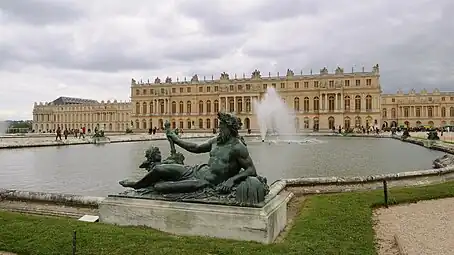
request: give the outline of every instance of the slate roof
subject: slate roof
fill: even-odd
[[[90,99],[75,98],[67,97],[60,97],[58,98],[52,102],[55,105],[60,105],[77,104],[89,104],[98,103],[98,101]]]

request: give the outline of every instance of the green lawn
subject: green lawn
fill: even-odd
[[[372,226],[372,208],[382,205],[383,195],[381,191],[335,194],[327,195],[316,195],[306,198],[299,216],[295,219],[295,223],[282,244],[262,245],[258,243],[188,237],[179,237],[144,228],[120,227],[98,223],[86,223],[64,218],[52,218],[24,215],[13,213],[0,212],[0,250],[14,252],[21,254],[71,254],[72,246],[72,231],[77,230],[77,254],[106,254],[111,255],[122,254],[182,254],[186,255],[197,254],[258,254],[262,255],[271,254],[375,254],[374,241],[374,234]],[[394,189],[390,190],[390,200],[394,203],[400,203],[454,196],[454,182],[430,186],[413,188]]]

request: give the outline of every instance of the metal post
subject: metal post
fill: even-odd
[[[76,231],[74,231],[73,234],[72,249],[72,255],[76,255]]]
[[[384,197],[384,199],[385,207],[388,208],[388,192],[387,181],[385,180],[383,180]]]

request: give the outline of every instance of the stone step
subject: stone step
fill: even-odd
[[[2,210],[7,211],[21,213],[36,215],[41,216],[65,217],[66,217],[78,219],[85,215],[84,214],[64,211],[59,211],[49,210],[39,209],[33,208],[35,209],[21,208],[2,208]]]

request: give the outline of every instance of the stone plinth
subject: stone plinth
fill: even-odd
[[[125,226],[146,226],[173,234],[203,236],[250,241],[255,241],[267,244],[272,243],[287,224],[287,203],[292,198],[293,193],[282,191],[275,196],[268,200],[266,204],[260,208],[207,204],[197,203],[175,202],[158,200],[116,197],[107,197],[99,206],[100,221],[106,223],[115,224]]]

